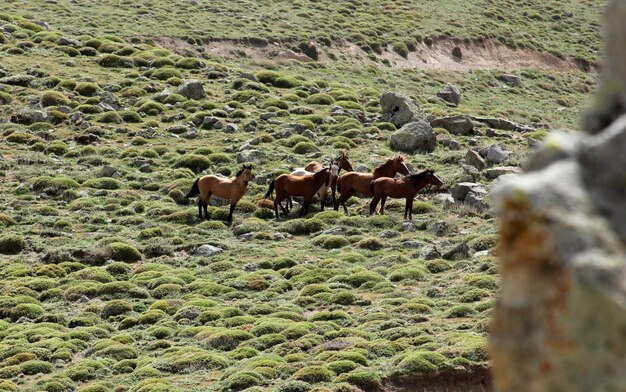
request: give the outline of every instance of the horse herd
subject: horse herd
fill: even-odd
[[[442,186],[443,182],[434,174],[434,170],[426,170],[411,175],[403,156],[396,156],[388,159],[369,173],[355,172],[346,153],[343,152],[326,166],[316,161],[310,162],[306,167],[296,170],[289,174],[280,175],[270,182],[265,198],[269,198],[275,190],[276,196],[273,203],[276,219],[279,219],[279,206],[286,217],[293,206],[292,197],[302,197],[303,201],[299,213],[300,217],[307,214],[313,198],[317,193],[320,198],[322,212],[326,203],[328,189],[331,188],[333,205],[335,210],[342,206],[346,214],[349,214],[346,203],[349,198],[357,194],[373,197],[370,206],[370,215],[374,213],[380,201],[380,214],[384,214],[384,207],[387,198],[406,198],[404,218],[412,219],[413,200],[418,192],[427,185]],[[185,200],[198,195],[198,214],[200,219],[209,218],[207,208],[212,195],[230,200],[230,211],[227,222],[232,222],[233,213],[238,202],[245,194],[248,182],[252,179],[252,165],[244,165],[232,179],[208,175],[195,180],[191,190],[186,196]],[[397,173],[403,174],[402,178],[394,179]],[[339,175],[342,170],[347,171],[343,175]],[[336,191],[341,195],[336,199]]]

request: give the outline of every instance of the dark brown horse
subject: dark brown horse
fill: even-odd
[[[202,211],[204,208],[204,215],[205,219],[209,219],[208,210],[208,206],[211,196],[213,195],[230,200],[230,212],[228,218],[228,222],[232,222],[232,217],[237,203],[245,194],[248,183],[252,178],[252,165],[244,165],[240,171],[233,178],[229,179],[219,177],[212,175],[203,176],[195,181],[190,192],[187,194],[185,199],[187,200],[191,197],[199,195],[198,202],[199,218],[203,219]]]
[[[289,174],[282,174],[270,183],[268,191],[264,198],[269,198],[274,190],[276,190],[276,197],[274,201],[275,218],[279,220],[278,205],[287,217],[289,211],[280,203],[292,196],[299,196],[303,197],[303,203],[299,212],[300,217],[305,215],[308,211],[312,199],[319,189],[324,185],[329,186],[331,179],[330,169],[326,167],[311,175],[299,176],[293,176]]]
[[[346,204],[346,201],[357,193],[360,193],[366,196],[370,195],[369,184],[374,180],[383,177],[393,177],[398,173],[405,175],[410,172],[405,163],[403,156],[396,156],[388,160],[374,169],[369,173],[352,172],[346,173],[338,178],[337,184],[337,188],[341,194],[335,205],[335,210],[339,210],[339,205],[343,206],[345,213],[349,214]]]
[[[381,201],[380,215],[384,214],[384,207],[387,197],[396,198],[406,198],[406,203],[405,207],[404,218],[412,219],[413,202],[416,195],[419,191],[427,185],[441,186],[444,183],[434,174],[434,170],[429,169],[416,174],[408,175],[398,179],[388,178],[380,178],[370,183],[370,191],[374,197],[370,204],[370,215],[375,212],[378,202]]]
[[[340,151],[340,155],[332,160],[339,168],[339,172],[336,174],[339,175],[342,169],[348,172],[352,172],[354,170],[345,151]],[[303,169],[309,172],[316,172],[322,169],[323,165],[316,161],[312,161]],[[331,181],[330,185],[332,192],[332,197],[333,207],[336,203],[336,192],[338,180],[338,176],[335,176]]]

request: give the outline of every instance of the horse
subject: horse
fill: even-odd
[[[316,192],[324,185],[329,186],[331,178],[330,168],[326,167],[312,175],[298,176],[293,176],[289,174],[282,174],[275,178],[270,184],[267,192],[264,198],[269,198],[274,190],[276,190],[276,197],[274,201],[274,207],[276,219],[279,220],[278,205],[287,217],[289,211],[279,203],[291,196],[299,196],[303,197],[303,203],[299,212],[299,217],[304,216],[308,211],[312,199]]]
[[[232,178],[228,179],[219,177],[212,175],[207,175],[195,180],[191,190],[186,196],[184,200],[188,201],[190,197],[199,196],[198,201],[199,219],[203,219],[202,210],[204,210],[204,218],[209,219],[207,208],[211,197],[213,195],[230,200],[230,212],[227,221],[232,222],[233,213],[238,202],[245,194],[249,181],[253,178],[252,171],[252,165],[243,165],[242,169]]]
[[[370,196],[369,184],[374,180],[383,177],[394,177],[396,173],[400,173],[404,175],[409,174],[409,170],[404,162],[404,157],[400,155],[389,159],[374,169],[370,173],[350,172],[344,174],[338,178],[337,187],[341,195],[335,204],[334,209],[338,210],[341,204],[346,214],[349,214],[346,204],[347,200],[358,192],[366,196]]]
[[[387,178],[380,178],[375,180],[370,183],[370,191],[374,197],[370,204],[370,215],[375,212],[378,202],[381,201],[380,215],[384,215],[384,207],[387,197],[396,198],[406,198],[404,217],[412,221],[412,211],[414,198],[419,191],[427,185],[433,185],[438,187],[443,185],[441,179],[434,174],[434,170],[430,169],[418,173],[405,176],[399,179]]]
[[[329,187],[332,183],[338,177],[339,171],[339,166],[333,161],[330,166],[331,182],[329,185],[325,184],[321,186],[317,193],[321,201],[321,210],[324,211],[326,201],[327,191]],[[303,168],[297,169],[290,173],[290,175],[295,176],[299,176],[314,175],[315,172],[308,171]],[[290,196],[287,200],[287,202],[290,209],[293,206],[292,201]],[[334,194],[333,192],[333,206],[335,201]],[[316,170],[318,171],[322,169]]]
[[[348,172],[352,172],[354,170],[349,160],[348,156],[346,152],[342,150],[337,158],[333,158],[333,162],[335,162],[339,168],[339,170],[331,182],[332,197],[333,207],[336,202],[336,193],[338,177],[342,169]],[[321,170],[324,166],[320,163],[316,161],[311,161],[308,165],[301,169],[296,169],[307,171],[313,173]]]

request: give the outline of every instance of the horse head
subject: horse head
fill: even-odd
[[[345,151],[341,151],[339,156],[334,161],[338,164],[339,168],[345,170],[349,172],[354,171],[354,170],[348,158],[348,156],[346,152]]]
[[[242,178],[246,183],[250,181],[253,177],[252,171],[253,167],[252,164],[244,164],[241,170],[236,174],[236,178],[242,176]]]
[[[443,185],[443,181],[436,175],[435,176],[435,172],[433,169],[429,169],[425,172],[427,172],[427,179],[428,183],[434,186],[439,187]]]
[[[391,158],[391,159],[393,166],[395,172],[399,172],[403,175],[408,175],[410,172],[404,160],[404,156],[400,155],[395,156],[397,157]]]

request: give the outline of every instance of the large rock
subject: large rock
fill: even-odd
[[[437,96],[447,102],[451,103],[455,106],[459,106],[461,99],[461,95],[458,89],[453,85],[449,84],[441,89],[437,94]]]
[[[444,128],[445,129],[452,134],[459,135],[468,135],[473,133],[473,124],[470,116],[466,115],[457,115],[459,116],[454,116],[439,118],[431,121],[431,126],[434,127]]]
[[[472,166],[478,170],[480,171],[484,169],[487,165],[484,159],[475,151],[470,149],[471,150],[468,150],[465,157],[465,161],[468,165]]]
[[[465,200],[465,199],[470,192],[476,194],[485,195],[488,193],[485,189],[481,184],[469,182],[462,182],[457,184],[452,188],[451,193],[454,200],[461,201]]]
[[[397,127],[401,127],[406,124],[417,121],[423,122],[426,121],[426,117],[417,103],[407,96],[398,93],[388,92],[382,95],[380,99],[380,103],[382,111],[381,117],[381,121],[394,123]]]
[[[498,167],[488,168],[484,173],[487,178],[492,180],[504,175],[511,174],[515,175],[516,174],[520,174],[522,173],[521,169],[515,166],[502,166]]]
[[[201,246],[197,248],[196,253],[198,256],[205,257],[210,257],[218,254],[224,251],[222,250],[224,249],[211,245],[207,244],[205,245],[201,245]]]
[[[192,79],[185,80],[177,89],[175,93],[182,95],[188,99],[192,99],[197,100],[201,99],[205,97],[205,92],[202,84],[200,81]]]
[[[407,124],[392,134],[390,138],[391,149],[409,153],[422,152],[431,152],[435,150],[436,144],[436,138],[431,126],[426,120],[419,120]]]
[[[607,57],[603,64],[602,82],[597,101],[585,122],[588,134],[577,143],[570,144],[563,135],[556,135],[543,149],[552,149],[561,142],[568,144],[567,151],[530,165],[535,170],[527,174],[502,179],[494,191],[493,197],[501,222],[500,259],[501,290],[490,331],[490,351],[496,390],[513,392],[566,391],[578,392],[591,391],[617,392],[626,390],[626,199],[626,119],[624,101],[626,94],[626,48],[623,44],[626,26],[623,22],[626,11],[626,0],[618,0],[608,7]]]

